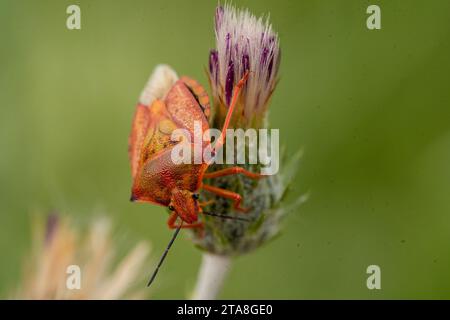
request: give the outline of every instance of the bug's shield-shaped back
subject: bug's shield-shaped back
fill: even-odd
[[[170,154],[172,147],[179,142],[171,140],[172,132],[176,129],[184,129],[190,136],[191,141],[194,141],[194,124],[197,123],[201,125],[201,132],[205,131],[209,128],[205,113],[204,102],[200,105],[198,97],[184,81],[178,79],[163,98],[154,100],[150,106],[141,103],[137,107],[130,137],[130,142],[129,151],[133,180],[133,200],[142,200],[165,204],[166,201],[161,201],[161,195],[158,189],[154,180],[155,175],[166,173],[159,172],[157,163],[150,163],[161,159],[161,154],[165,153]],[[167,167],[167,163],[160,168],[166,170],[180,171],[176,164],[172,164],[173,168]],[[206,101],[208,108],[209,114],[209,101]],[[151,168],[152,172],[146,172]],[[204,145],[210,142],[205,141]],[[166,196],[170,197],[170,193]]]
[[[129,137],[129,157],[131,165],[131,169],[133,180],[135,176],[138,168],[142,146],[147,133],[148,133],[150,117],[149,108],[156,99],[163,99],[178,79],[176,72],[169,65],[157,65],[154,70],[141,93],[132,124],[131,133]]]

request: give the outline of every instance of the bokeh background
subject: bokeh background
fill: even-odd
[[[310,200],[286,219],[282,236],[255,252],[237,259],[223,290],[221,298],[374,298],[450,298],[450,61],[450,2],[446,0],[420,1],[337,1],[269,1],[234,1],[258,15],[269,12],[274,27],[279,33],[283,52],[279,85],[274,95],[270,111],[270,126],[280,129],[281,140],[288,153],[304,148],[304,156],[291,191],[291,197],[310,191]],[[5,299],[20,280],[22,262],[31,247],[31,217],[57,211],[83,223],[101,212],[113,218],[120,239],[146,239],[152,243],[154,258],[160,255],[171,235],[166,226],[167,210],[151,205],[128,202],[131,182],[127,154],[127,139],[137,97],[155,65],[163,62],[171,65],[181,74],[189,75],[206,84],[205,68],[209,50],[214,46],[213,17],[216,1],[64,1],[0,0],[0,182],[0,294]],[[201,256],[185,235],[174,247],[150,294],[154,299],[185,298],[193,288]],[[378,3],[382,13],[382,30],[372,32],[366,28],[366,7]],[[382,289],[370,291],[366,286],[366,267],[372,264],[380,265],[382,274]],[[82,30],[66,29],[66,9],[71,3],[81,6]]]

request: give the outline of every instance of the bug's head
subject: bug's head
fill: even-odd
[[[180,217],[184,221],[188,223],[193,223],[197,221],[199,209],[198,200],[198,194],[192,192],[187,190],[174,189],[172,192],[171,201],[169,205],[169,209],[176,212]]]

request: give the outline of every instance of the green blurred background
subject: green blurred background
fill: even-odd
[[[448,80],[450,71],[450,1],[432,1],[266,1],[235,1],[258,15],[269,12],[274,28],[279,32],[282,47],[281,80],[273,98],[270,113],[271,127],[280,128],[281,141],[290,154],[303,147],[305,152],[290,197],[310,191],[310,200],[286,220],[282,236],[255,252],[237,259],[223,290],[221,298],[450,298],[450,93]],[[0,191],[0,293],[6,298],[19,280],[21,262],[30,250],[30,217],[56,210],[85,222],[98,213],[108,213],[120,232],[126,232],[133,239],[148,239],[153,245],[153,256],[159,256],[171,235],[166,226],[166,210],[157,206],[129,203],[130,173],[127,155],[127,139],[137,97],[155,65],[163,62],[172,65],[179,74],[187,74],[206,84],[205,70],[209,49],[214,46],[213,17],[216,1],[34,1],[0,0],[0,150]],[[193,287],[202,255],[185,237],[175,245],[151,294],[153,298],[185,298]],[[382,30],[372,32],[366,28],[366,7],[378,3],[382,14]],[[366,267],[372,264],[380,265],[382,274],[382,289],[369,291],[366,286]],[[66,30],[66,9],[71,3],[81,6],[82,30]]]

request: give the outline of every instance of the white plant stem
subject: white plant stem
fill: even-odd
[[[208,253],[204,253],[202,258],[202,262],[200,268],[197,281],[196,287],[192,297],[193,300],[212,300],[216,298],[221,288],[231,266],[231,258],[227,256],[216,255]]]

